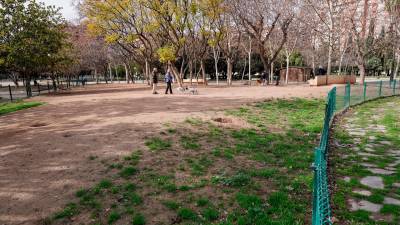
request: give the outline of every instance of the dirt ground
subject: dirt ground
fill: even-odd
[[[0,224],[4,225],[27,224],[34,224],[38,221],[63,207],[80,187],[88,186],[98,181],[103,171],[99,171],[99,162],[87,160],[91,156],[97,156],[102,160],[113,159],[130,153],[135,146],[143,145],[143,138],[157,132],[167,122],[179,122],[189,117],[214,118],[221,114],[222,109],[238,107],[244,104],[271,98],[310,97],[325,97],[330,87],[289,86],[285,87],[234,87],[230,88],[218,87],[199,88],[199,95],[151,95],[149,89],[141,85],[132,86],[115,84],[106,86],[80,88],[68,93],[36,97],[31,100],[45,102],[45,105],[14,113],[0,117]]]

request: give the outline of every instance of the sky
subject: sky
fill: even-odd
[[[42,2],[46,4],[47,5],[54,5],[57,7],[63,8],[62,9],[61,11],[65,19],[69,20],[67,21],[72,21],[78,18],[77,12],[72,5],[72,0],[39,0],[39,2]]]

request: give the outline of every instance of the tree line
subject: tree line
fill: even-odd
[[[400,62],[400,0],[197,0],[77,0],[76,5],[80,12],[81,18],[78,25],[67,24],[56,8],[46,6],[33,0],[0,0],[0,73],[16,74],[24,78],[27,87],[33,77],[45,74],[56,83],[59,76],[71,79],[83,71],[90,71],[96,77],[100,74],[111,79],[113,73],[123,69],[128,80],[133,80],[135,72],[141,72],[148,81],[153,67],[169,68],[181,87],[185,78],[200,78],[206,83],[208,74],[214,74],[215,82],[220,83],[220,73],[224,73],[227,85],[231,85],[235,76],[251,78],[252,73],[264,71],[271,74],[278,69],[294,65],[302,65],[311,67],[315,73],[319,67],[325,68],[328,74],[358,73],[363,83],[366,75],[384,74],[394,79],[399,72]]]

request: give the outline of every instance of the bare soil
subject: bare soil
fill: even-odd
[[[36,97],[31,101],[43,101],[45,105],[6,115],[0,117],[0,225],[34,224],[52,213],[61,209],[72,197],[79,188],[89,186],[98,181],[104,171],[100,161],[116,159],[128,154],[138,146],[143,146],[143,139],[158,133],[165,123],[178,123],[189,117],[210,119],[222,124],[232,122],[221,116],[224,109],[240,107],[241,105],[271,98],[312,97],[324,97],[331,87],[288,86],[284,87],[243,87],[221,88],[215,87],[199,88],[199,95],[151,95],[151,90],[142,85],[114,85],[91,86],[60,94]],[[92,161],[87,159],[91,156],[97,156],[100,160]]]

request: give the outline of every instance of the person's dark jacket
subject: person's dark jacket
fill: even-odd
[[[154,84],[157,84],[158,82],[158,77],[156,73],[154,71],[152,74],[152,80]]]

